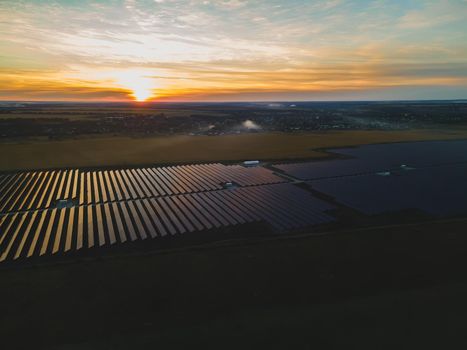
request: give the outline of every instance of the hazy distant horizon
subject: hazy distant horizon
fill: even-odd
[[[77,99],[10,99],[0,98],[0,102],[79,102],[88,103],[92,102],[139,103],[206,103],[210,102],[214,103],[255,102],[352,102],[379,101],[426,101],[443,100],[447,101],[454,100],[462,100],[467,99],[467,86],[465,87],[427,87],[415,89],[411,87],[406,88],[402,87],[390,91],[386,90],[375,90],[368,93],[360,91],[351,91],[341,94],[333,93],[328,96],[326,92],[320,92],[300,94],[292,92],[284,92],[268,93],[260,92],[250,93],[251,97],[239,98],[238,96],[244,94],[235,94],[227,96],[223,99],[219,97],[182,99],[176,98],[150,99],[143,101],[138,101],[127,98],[118,100],[116,99],[85,99],[81,98]],[[303,96],[297,98],[296,95],[317,95],[326,97],[315,98]],[[254,99],[258,95],[266,97],[262,99]],[[354,97],[345,97],[347,96],[356,96]]]
[[[283,104],[306,103],[376,103],[380,102],[385,103],[402,103],[421,102],[425,103],[434,102],[447,102],[445,103],[454,102],[467,102],[467,98],[460,98],[456,99],[405,99],[396,100],[398,99],[376,100],[269,100],[233,101],[202,101],[204,100],[196,101],[145,101],[141,102],[135,101],[97,101],[93,100],[89,101],[79,100],[0,100],[0,107],[2,103],[22,103],[35,104],[33,103],[41,104],[54,103],[58,104],[63,103],[90,104],[126,104],[146,106],[146,105],[169,104]]]

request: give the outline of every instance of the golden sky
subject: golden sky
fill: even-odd
[[[91,1],[0,0],[0,100],[47,100],[118,101],[141,100],[180,101],[325,100],[420,99],[450,99],[467,98],[467,0],[419,0],[407,1],[374,0],[285,1],[269,0],[124,0]]]

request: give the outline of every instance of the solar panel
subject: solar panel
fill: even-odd
[[[76,245],[76,249],[78,250],[82,248],[84,243],[84,228],[86,223],[84,221],[84,212],[85,208],[84,206],[80,206],[79,208],[78,206],[78,217],[77,226]]]
[[[152,216],[154,220],[158,220],[159,217],[164,224],[167,229],[172,235],[177,233],[177,231],[173,224],[170,221],[164,211],[162,207],[157,200],[153,198],[149,202],[151,205],[155,210],[154,214],[157,214],[158,217]]]
[[[21,255],[26,244],[26,242],[28,238],[31,233],[33,225],[35,224],[36,220],[40,216],[38,211],[33,211],[30,220],[27,227],[26,227],[22,236],[21,241],[17,249],[13,259],[18,259]]]
[[[44,233],[44,237],[40,251],[39,255],[44,255],[47,251],[51,235],[53,234],[54,230],[54,224],[57,212],[57,208],[50,211],[50,217],[49,215],[47,227]]]
[[[176,229],[178,234],[179,233],[184,233],[186,232],[186,228],[182,224],[176,215],[174,214],[172,209],[166,201],[166,198],[158,198],[157,201],[160,206],[163,210],[164,213],[167,214],[170,221]]]
[[[119,207],[120,207],[118,203],[112,203],[112,208],[115,220],[117,226],[117,230],[120,240],[122,243],[127,241],[127,236],[126,238],[124,226],[121,213],[119,209]]]
[[[94,246],[94,220],[93,207],[94,206],[91,205],[87,206],[86,216],[87,215],[86,219],[87,223],[87,243],[88,243],[87,247],[90,248]]]
[[[115,186],[112,179],[111,178],[108,171],[104,171],[103,173],[104,181],[105,185],[106,183],[108,195],[108,199],[111,201],[115,201],[116,199],[115,191]]]
[[[83,204],[85,200],[85,174],[83,173],[81,173],[79,174],[80,178],[80,191],[79,200],[79,204]]]
[[[78,170],[75,170],[73,176],[73,185],[71,198],[75,198],[77,197],[78,189],[78,179],[80,174]]]
[[[66,183],[64,189],[63,188],[64,193],[62,198],[68,198],[71,192],[71,196],[73,199],[73,192],[72,179],[74,178],[74,174],[76,171],[71,170],[69,171],[68,171]],[[58,197],[57,199],[59,199]]]
[[[173,212],[177,218],[189,232],[192,232],[196,230],[190,221],[186,216],[186,213],[185,213],[178,207],[174,201],[175,201],[176,197],[166,197],[164,198],[167,204]]]
[[[8,241],[5,248],[4,248],[2,253],[0,256],[0,262],[5,261],[14,243],[26,220],[31,213],[27,214],[23,215],[19,218],[19,222],[12,234],[8,237]]]
[[[465,180],[467,173],[467,164],[447,165],[405,171],[396,175],[382,176],[376,174],[317,180],[308,182],[312,188],[333,197],[339,202],[369,215],[380,214],[386,212],[392,212],[410,209],[417,209],[438,216],[458,215],[467,213],[467,202],[464,197],[467,192],[467,184]]]
[[[373,173],[386,170],[399,170],[405,166],[416,167],[416,168],[447,164],[451,164],[467,162],[467,140],[453,140],[449,141],[433,141],[367,145],[350,148],[333,149],[332,152],[346,158],[298,163],[277,164],[273,167],[301,180],[311,180],[325,178],[346,176]]]
[[[147,214],[149,219],[152,224],[156,229],[156,235],[164,236],[168,234],[167,231],[162,222],[163,220],[160,219],[155,212],[154,209],[148,200],[142,200],[141,202]]]
[[[66,252],[70,250],[72,246],[75,218],[75,207],[70,208],[70,209],[67,228],[65,245],[64,250]]]
[[[145,210],[141,201],[135,201],[134,203],[137,209],[143,220],[143,223],[145,227],[145,231],[149,233],[149,235],[153,238],[157,236],[157,233],[155,228],[149,218]]]
[[[60,243],[62,235],[66,229],[65,225],[64,224],[66,212],[66,209],[60,209],[59,212],[59,218],[56,231],[55,232],[55,236],[53,244],[52,253],[53,254],[58,252],[60,247]]]
[[[59,199],[62,198],[63,188],[64,184],[68,174],[68,173],[66,170],[62,172],[61,180],[60,180],[58,188],[56,194],[55,199]]]
[[[27,257],[31,257],[34,253],[36,248],[39,244],[40,239],[41,235],[42,237],[44,224],[48,215],[48,211],[44,211],[40,212],[40,220],[36,229],[34,233],[34,236],[28,251]]]
[[[100,187],[101,193],[102,202],[107,202],[108,200],[107,195],[107,191],[105,183],[102,172],[100,171],[96,174],[98,175],[99,187]]]
[[[106,224],[109,241],[110,245],[112,245],[116,243],[116,238],[115,231],[112,218],[113,216],[111,213],[111,209],[110,205],[105,205],[103,206],[104,212],[104,217]]]
[[[180,199],[183,196],[174,196],[172,198],[175,204],[181,211],[185,217],[187,217],[193,227],[194,225],[193,231],[198,230],[202,230],[205,228],[204,227],[192,213],[188,208]]]
[[[24,210],[33,208],[33,206],[39,193],[41,192],[39,192],[43,185],[47,176],[47,172],[43,173],[40,173],[38,179],[37,183],[33,186],[35,187],[31,189],[24,201],[24,204],[21,205],[21,209],[25,209]]]
[[[147,235],[140,218],[136,209],[133,201],[129,201],[125,204],[127,204],[130,210],[131,216],[136,226],[138,232],[141,239],[146,239]]]
[[[135,241],[138,238],[136,233],[136,229],[133,224],[131,219],[131,215],[129,213],[126,202],[121,202],[123,203],[119,203],[119,207],[122,211],[123,215],[122,220],[126,226],[129,237],[131,241]]]
[[[101,209],[102,205],[96,205],[95,208],[96,212],[97,232],[98,242],[99,246],[101,246],[105,245],[106,241],[105,237],[104,224]]]

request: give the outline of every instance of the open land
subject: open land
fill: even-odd
[[[378,143],[431,140],[467,139],[467,128],[439,130],[380,131],[367,131],[363,130],[296,133],[269,133],[211,136],[192,136],[184,135],[136,138],[124,137],[90,137],[57,141],[32,141],[0,143],[0,152],[2,159],[0,170],[7,171],[11,170],[68,167],[128,166],[133,165],[200,162],[237,161],[248,159],[277,160],[285,160],[326,157],[328,154],[318,149]]]
[[[288,103],[184,103],[140,104],[108,103],[94,104],[72,103],[4,103],[0,105],[0,171],[65,167],[94,167],[224,161],[238,161],[248,159],[275,160],[286,160],[308,158],[321,158],[328,155],[321,150],[328,148],[390,142],[458,139],[467,137],[467,103],[463,101],[417,101],[413,102],[354,102],[310,103],[306,102]]]
[[[466,220],[457,220],[341,231],[321,236],[307,236],[220,243],[147,255],[74,262],[63,265],[1,270],[0,317],[2,343],[15,344],[12,348],[117,349],[154,347],[173,348],[200,347],[207,344],[227,349],[267,347],[273,349],[312,344],[322,349],[343,347],[373,349],[450,347],[459,343],[464,344],[467,282],[464,271],[467,253]]]

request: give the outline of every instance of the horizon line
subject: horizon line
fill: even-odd
[[[227,100],[223,101],[214,101],[206,100],[192,101],[188,100],[182,101],[128,101],[101,101],[91,100],[87,101],[83,100],[0,100],[0,103],[97,103],[109,103],[132,104],[136,105],[155,104],[184,103],[213,103],[211,104],[220,103],[323,103],[327,102],[331,103],[340,102],[395,102],[440,101],[467,101],[467,96],[466,98],[444,99],[443,98],[437,99],[377,99],[347,100],[343,99],[329,100],[237,100],[231,101]]]

